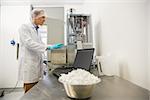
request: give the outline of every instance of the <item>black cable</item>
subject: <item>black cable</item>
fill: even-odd
[[[4,90],[0,90],[0,97],[3,97],[4,95]]]

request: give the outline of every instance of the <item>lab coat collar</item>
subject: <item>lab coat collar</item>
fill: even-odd
[[[37,26],[39,27],[39,26],[34,24],[35,23],[32,23],[32,27],[36,29]]]

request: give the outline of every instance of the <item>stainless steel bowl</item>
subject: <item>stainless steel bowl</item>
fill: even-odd
[[[92,95],[93,90],[96,85],[97,84],[85,85],[77,85],[63,84],[67,95],[72,98],[81,99],[83,99],[91,97]]]

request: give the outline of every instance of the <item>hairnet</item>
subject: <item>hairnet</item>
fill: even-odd
[[[31,18],[33,19],[34,18],[38,18],[44,16],[46,17],[45,11],[42,9],[33,9],[31,13]]]

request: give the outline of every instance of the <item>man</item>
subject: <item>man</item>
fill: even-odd
[[[22,25],[20,29],[19,28],[20,41],[19,64],[19,80],[23,80],[24,84],[24,87],[25,93],[30,89],[36,84],[37,84],[40,79],[41,79],[42,75],[42,70],[43,60],[42,58],[43,54],[45,51],[46,50],[56,49],[62,47],[62,44],[57,44],[49,46],[47,46],[41,42],[40,32],[39,34],[38,31],[39,26],[44,24],[46,18],[44,10],[38,9],[34,9],[31,13],[31,22],[30,24],[26,24]]]

